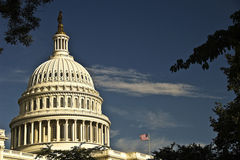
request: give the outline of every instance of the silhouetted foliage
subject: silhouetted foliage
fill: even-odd
[[[201,146],[194,143],[190,145],[178,145],[174,143],[170,146],[164,147],[159,149],[159,151],[155,151],[153,152],[154,160],[215,160],[216,156],[214,152],[213,154],[212,146],[211,145]]]
[[[207,42],[196,48],[194,48],[193,54],[189,56],[189,57],[185,62],[181,59],[178,59],[176,64],[172,65],[170,69],[173,73],[181,69],[187,69],[189,68],[191,64],[201,64],[204,70],[209,68],[209,61],[211,62],[219,56],[231,50],[235,50],[235,54],[239,54],[239,52],[237,48],[239,48],[240,36],[240,10],[230,16],[230,17],[233,21],[233,25],[229,26],[227,30],[220,30],[216,31],[213,35],[209,35],[208,38]]]
[[[92,154],[93,153],[106,149],[107,148],[102,146],[98,147],[92,148],[85,149],[87,148],[81,148],[81,144],[80,146],[76,146],[74,147],[70,150],[52,150],[51,147],[52,147],[51,145],[47,145],[45,149],[44,147],[39,154],[38,152],[38,154],[35,159],[36,159],[40,158],[44,156],[49,160],[95,160],[97,159],[93,157]]]
[[[34,30],[38,27],[39,27],[40,18],[34,16],[35,12],[37,11],[38,7],[44,4],[52,2],[54,0],[0,0],[0,14],[3,16],[1,17],[8,20],[8,29],[5,33],[5,37],[4,38],[6,42],[11,44],[15,46],[18,42],[26,46],[29,46],[33,40],[32,41],[32,36],[30,35],[30,31]],[[3,48],[0,48],[0,53],[2,52]]]
[[[217,132],[217,136],[214,139],[215,148],[218,154],[218,158],[221,160],[225,160],[228,159],[233,160],[240,159],[240,104],[238,100],[233,100],[235,101],[231,102],[224,106],[221,105],[223,104],[218,103],[214,109],[214,111],[218,117],[217,119],[211,118],[211,127],[212,125],[214,131]]]
[[[214,147],[216,154],[217,159],[224,160],[228,159],[233,160],[240,159],[240,10],[229,16],[233,21],[233,25],[229,26],[227,30],[220,30],[216,31],[213,35],[209,35],[207,42],[198,47],[194,49],[193,53],[185,62],[181,59],[177,60],[177,63],[170,67],[171,72],[175,72],[181,69],[187,69],[191,66],[189,65],[197,63],[203,66],[201,67],[205,70],[209,68],[209,62],[211,62],[219,56],[225,54],[229,67],[225,68],[221,68],[229,81],[227,86],[229,91],[234,91],[236,96],[233,101],[224,106],[218,102],[213,110],[218,117],[215,119],[211,117],[210,119],[213,129],[217,134],[213,141]]]

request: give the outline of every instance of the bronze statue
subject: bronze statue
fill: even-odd
[[[57,34],[65,34],[63,27],[62,20],[62,11],[59,11],[59,14],[57,19],[58,23],[58,29]]]
[[[58,24],[62,24],[62,11],[59,11],[59,14],[57,19],[58,23]]]

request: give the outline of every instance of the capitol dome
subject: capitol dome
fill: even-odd
[[[67,150],[74,146],[78,146],[81,142],[83,147],[90,148],[103,145],[110,146],[110,127],[111,123],[107,116],[102,113],[102,106],[103,100],[100,96],[98,91],[95,90],[93,81],[89,73],[82,65],[75,61],[73,57],[69,54],[68,47],[69,36],[63,31],[62,16],[60,12],[58,19],[58,32],[53,36],[54,46],[53,53],[49,60],[43,63],[36,68],[29,80],[27,89],[21,96],[18,101],[19,107],[19,115],[14,118],[10,123],[11,133],[11,149],[28,152],[37,153],[47,144],[51,144],[53,149]]]
[[[92,89],[94,89],[94,85],[91,77],[87,70],[80,64],[78,62],[74,61],[73,57],[68,55],[56,55],[49,58],[51,59],[43,63],[38,67],[35,70],[29,80],[28,87],[28,88],[41,86],[48,85],[54,85],[57,81],[57,83],[61,83],[75,85],[84,87]]]

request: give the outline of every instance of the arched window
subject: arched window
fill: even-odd
[[[41,97],[39,101],[40,105],[40,109],[44,108],[43,107],[43,101]]]
[[[31,101],[29,101],[28,106],[28,111],[31,111]]]
[[[55,96],[53,99],[53,107],[56,108],[57,108],[57,98]]]
[[[48,96],[46,99],[46,108],[50,108],[50,100]]]
[[[79,108],[79,102],[77,96],[75,99],[75,107],[78,108]]]
[[[89,100],[87,100],[87,109],[90,109],[89,102]]]
[[[81,108],[85,108],[84,103],[84,99],[81,99]]]
[[[72,107],[71,97],[68,97],[68,107]]]
[[[64,107],[64,97],[61,97],[60,101],[61,107]]]
[[[34,109],[35,111],[37,107],[36,99],[34,99],[34,107],[33,105]]]
[[[92,110],[93,112],[94,110],[94,101],[92,101],[92,106],[91,104]]]

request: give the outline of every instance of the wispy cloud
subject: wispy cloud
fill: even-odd
[[[113,138],[119,135],[120,135],[120,131],[118,130],[111,129],[110,131],[110,135],[112,139]]]
[[[123,110],[119,109],[121,107],[108,107],[109,111],[112,113],[122,117],[135,123],[132,126],[140,128],[144,128],[148,129],[153,130],[161,128],[165,128],[180,127],[185,126],[187,125],[180,124],[178,121],[178,124],[170,114],[166,112],[160,111],[159,110],[156,112],[145,110],[136,110],[132,111],[128,110],[128,112]]]
[[[121,151],[128,152],[136,152],[148,153],[148,143],[146,141],[142,141],[139,139],[121,138],[119,139],[113,143],[113,147]],[[170,145],[173,142],[165,138],[153,138],[151,142],[151,151],[158,150],[158,148]]]
[[[0,79],[0,83],[5,82],[3,83],[7,82],[20,83],[27,83],[29,78],[29,75],[28,75],[26,70],[18,69],[9,69],[8,71],[4,72],[1,73]]]
[[[88,69],[93,75],[93,78],[97,86],[102,88],[106,90],[107,91],[124,93],[136,96],[153,95],[161,95],[178,96],[191,97],[195,98],[199,97],[204,98],[208,98],[219,99],[219,97],[211,96],[200,92],[198,88],[192,85],[181,83],[154,82],[150,81],[150,76],[151,75],[138,72],[135,70],[131,69],[125,70],[114,67],[106,67],[98,65],[96,65],[86,69]]]

